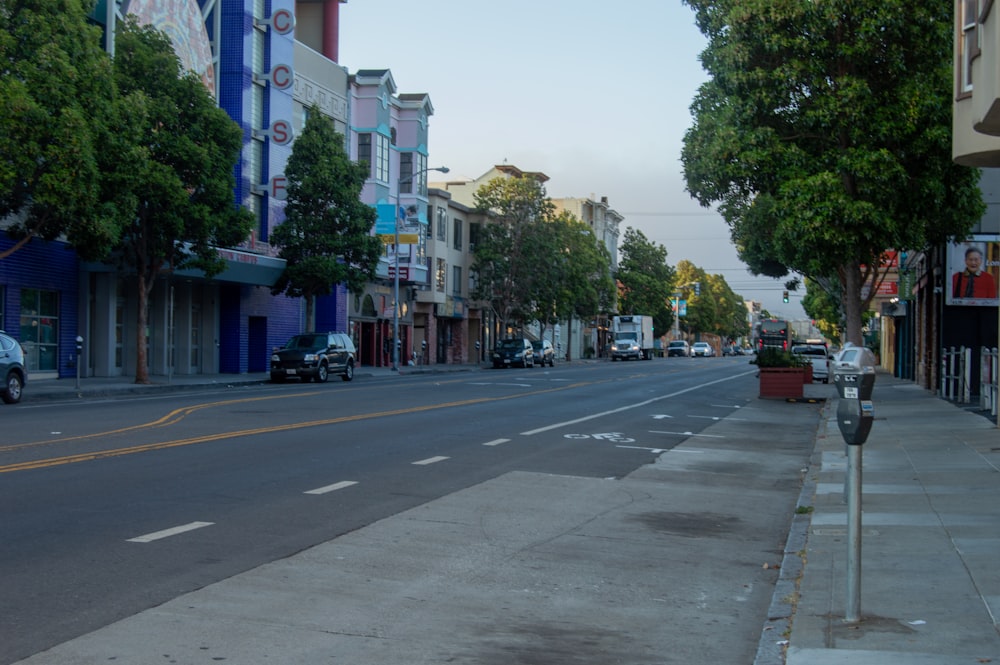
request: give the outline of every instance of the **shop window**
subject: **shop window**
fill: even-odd
[[[57,292],[32,289],[21,289],[20,341],[25,353],[25,363],[29,371],[58,371],[58,352],[59,322],[58,311],[59,297]]]

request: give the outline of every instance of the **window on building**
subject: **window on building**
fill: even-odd
[[[453,220],[453,249],[458,250],[462,250],[463,235],[462,233],[463,221],[457,218]]]
[[[447,264],[445,260],[439,258],[437,261],[435,276],[436,292],[444,293],[446,288],[446,274]]]
[[[381,182],[389,183],[389,171],[390,149],[389,138],[378,133],[375,137],[376,144],[375,165],[375,179]]]
[[[59,317],[58,315],[59,297],[58,292],[32,289],[22,289],[20,296],[20,342],[25,354],[25,363],[29,371],[58,371],[58,361]]]
[[[446,209],[442,208],[438,208],[437,223],[437,240],[445,242],[447,241],[447,222],[448,218]]]
[[[462,296],[462,266],[453,266],[452,275],[452,292],[454,296]]]
[[[958,79],[959,83],[959,88],[958,92],[960,96],[971,94],[973,89],[972,70],[972,63],[981,53],[978,25],[979,19],[979,0],[961,0],[962,8],[960,46],[961,52],[958,62],[960,70]]]
[[[412,193],[413,189],[413,177],[414,173],[413,160],[414,153],[408,152],[402,152],[400,155],[399,180],[399,189],[400,193]]]
[[[478,286],[478,274],[470,269],[468,280],[468,291],[469,297],[473,297],[477,290]]]
[[[480,224],[470,222],[469,229],[469,241],[468,248],[470,253],[474,252],[475,247],[479,240],[481,229]]]
[[[366,163],[369,167],[369,176],[371,176],[371,168],[373,164],[372,157],[372,133],[358,133],[358,153],[357,157],[359,163]]]

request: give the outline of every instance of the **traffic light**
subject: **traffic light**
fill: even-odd
[[[783,290],[783,302],[788,304],[789,300],[789,293],[786,289],[784,292]]]

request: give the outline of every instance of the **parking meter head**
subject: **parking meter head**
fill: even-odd
[[[875,379],[875,362],[874,355],[869,349],[847,344],[834,361],[834,382],[840,398],[837,410],[838,426],[846,443],[850,445],[861,445],[866,442],[874,417],[874,408],[871,400]]]

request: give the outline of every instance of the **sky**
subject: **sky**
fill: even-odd
[[[702,208],[685,190],[680,154],[685,131],[693,124],[689,108],[698,88],[707,78],[698,58],[706,43],[694,22],[694,12],[679,0],[503,0],[350,0],[341,5],[339,63],[353,73],[360,69],[390,69],[399,93],[427,93],[435,112],[429,122],[429,165],[449,167],[448,179],[479,177],[495,165],[506,163],[527,171],[540,171],[550,178],[545,184],[548,197],[602,198],[624,218],[620,232],[631,226],[666,248],[671,266],[686,259],[711,274],[721,274],[733,290],[747,300],[757,300],[772,314],[791,319],[808,318],[800,306],[800,291],[791,293],[791,303],[782,303],[783,280],[752,276],[738,257],[725,222],[714,210]]]

